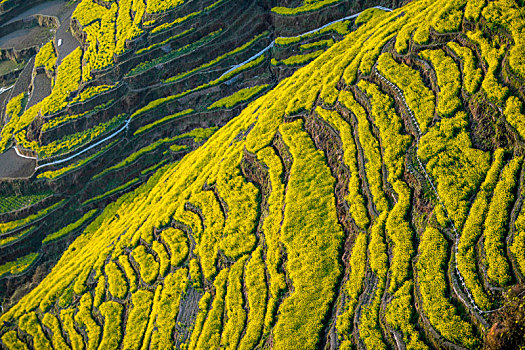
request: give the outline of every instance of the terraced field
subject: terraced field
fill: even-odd
[[[0,180],[0,293],[4,298],[0,320],[0,345],[8,349],[238,349],[430,349],[517,348],[525,343],[522,327],[525,258],[524,155],[525,117],[523,109],[525,69],[522,46],[525,19],[521,3],[510,0],[483,1],[415,0],[397,9],[397,2],[378,2],[366,11],[347,1],[162,1],[122,0],[114,2],[81,0],[72,14],[70,28],[79,45],[64,57],[55,39],[43,45],[28,71],[32,74],[26,87],[20,77],[2,107],[4,121],[0,144],[37,163],[32,177]],[[48,95],[31,105],[32,82],[39,73],[53,82]]]

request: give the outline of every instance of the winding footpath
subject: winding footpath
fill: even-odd
[[[97,142],[82,150],[66,158],[51,162],[39,165],[34,169],[36,170],[53,165],[57,165],[68,161],[75,158],[80,155],[109,140],[113,138],[129,127],[129,122],[130,124],[131,119],[127,119],[124,123],[124,124],[121,128],[110,135]]]
[[[433,182],[430,176],[427,172],[426,169],[418,155],[419,145],[419,138],[423,135],[413,112],[409,107],[407,103],[404,95],[401,89],[387,79],[376,69],[375,72],[380,79],[393,89],[400,95],[404,105],[417,131],[416,134],[416,150],[415,154],[417,161],[433,191],[435,195],[442,207],[447,218],[450,222],[455,235],[454,244],[454,255],[455,271],[457,275],[465,293],[466,294],[473,309],[478,312],[483,321],[485,321],[482,315],[494,312],[500,309],[485,311],[479,308],[465,283],[464,279],[459,270],[457,263],[458,246],[460,235],[453,221],[449,216],[444,203],[441,199]],[[460,294],[456,289],[455,283],[452,283],[456,294],[466,306],[470,309],[467,302],[462,298]]]
[[[290,38],[300,37],[311,34],[315,33],[332,25],[339,22],[356,18],[362,13],[370,8],[365,10],[358,13],[335,20],[328,23],[320,27],[292,37],[281,37],[285,39]],[[275,38],[269,45],[246,60],[238,64],[233,66],[228,70],[220,76],[220,78],[243,66],[259,57],[267,51],[271,49],[275,44]],[[374,6],[373,8],[389,12],[393,10],[382,6]]]

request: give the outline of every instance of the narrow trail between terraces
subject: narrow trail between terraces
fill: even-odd
[[[485,311],[480,309],[475,302],[468,288],[465,283],[464,279],[460,272],[457,264],[458,244],[460,238],[460,234],[457,229],[453,221],[448,214],[448,212],[444,203],[441,199],[431,177],[427,172],[425,167],[418,155],[419,147],[419,141],[422,135],[423,137],[419,124],[416,119],[413,112],[409,107],[407,103],[404,95],[401,89],[387,79],[375,68],[375,72],[380,79],[388,85],[401,96],[404,106],[409,113],[408,113],[412,122],[416,129],[416,149],[415,156],[421,169],[432,189],[439,203],[442,207],[446,216],[450,223],[455,235],[454,244],[454,269],[463,288],[464,292],[468,298],[468,302],[462,298],[460,291],[457,290],[457,284],[453,281],[452,285],[457,296],[470,311],[477,314],[478,318],[487,326],[487,323],[482,314],[487,314],[500,310],[498,309]]]

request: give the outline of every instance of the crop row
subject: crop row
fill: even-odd
[[[491,41],[485,37],[481,31],[471,32],[472,31],[466,33],[467,37],[472,41],[479,46],[481,52],[481,56],[487,67],[487,70],[481,85],[489,100],[497,104],[502,104],[509,92],[508,88],[500,84],[497,79],[497,71],[501,61],[505,52],[505,46],[500,46],[496,43]]]
[[[504,149],[497,149],[494,154],[494,159],[485,179],[480,188],[470,210],[469,215],[466,221],[458,243],[456,256],[458,269],[465,282],[466,286],[471,293],[476,304],[485,310],[490,309],[490,302],[488,297],[483,288],[477,273],[476,244],[483,231],[482,225],[485,220],[490,200],[498,179],[500,172],[503,167],[504,153]]]
[[[68,135],[63,138],[42,146],[38,145],[36,141],[28,142],[25,138],[25,132],[23,131],[17,135],[17,140],[26,148],[32,149],[37,152],[40,158],[47,158],[66,153],[83,145],[88,143],[104,133],[117,127],[122,121],[127,116],[122,114],[114,117],[108,121],[101,123],[90,129],[88,129],[72,134]]]
[[[435,228],[427,226],[421,238],[419,249],[419,256],[417,264],[417,274],[422,301],[422,307],[430,322],[443,337],[453,342],[462,344],[467,348],[471,348],[476,347],[479,342],[473,331],[472,326],[467,322],[461,319],[457,311],[448,298],[446,277],[447,249],[447,243],[441,232]]]
[[[359,321],[359,336],[365,345],[367,349],[387,349],[382,335],[379,317],[379,310],[382,296],[386,286],[386,280],[388,265],[387,245],[385,241],[385,223],[388,213],[387,211],[381,213],[372,226],[370,230],[370,241],[368,249],[368,256],[370,268],[375,275],[375,285],[374,289],[370,294],[369,302],[361,307]]]
[[[140,63],[130,70],[126,75],[128,77],[136,75],[148,70],[160,64],[165,63],[171,61],[180,56],[184,54],[192,51],[196,48],[203,45],[212,40],[216,37],[222,33],[222,28],[218,30],[210,33],[192,43],[186,45],[170,52],[164,55],[149,61],[144,61]]]
[[[315,112],[339,132],[339,136],[343,145],[344,155],[344,162],[348,167],[350,171],[350,178],[348,188],[348,195],[345,200],[349,203],[350,214],[359,228],[365,230],[370,222],[363,195],[361,191],[361,181],[359,173],[357,158],[357,149],[351,127],[337,112],[330,112],[318,107]]]
[[[275,66],[284,65],[292,67],[297,66],[303,66],[307,64],[324,53],[325,49],[321,49],[310,53],[294,55],[282,60],[278,61],[275,59],[271,59],[271,64]]]
[[[42,47],[37,54],[35,58],[34,68],[44,67],[48,72],[54,72],[57,59],[57,55],[55,51],[53,39],[49,41],[49,42],[42,46]]]
[[[279,269],[282,259],[279,243],[280,241],[280,227],[283,216],[282,208],[284,201],[283,165],[281,160],[273,148],[267,147],[257,152],[257,158],[268,168],[270,187],[270,193],[268,197],[268,213],[263,221],[262,230],[267,248],[265,262],[269,277],[269,298],[267,310],[264,322],[265,333],[269,331],[273,323],[280,296],[286,287],[285,276]]]
[[[38,202],[51,195],[51,193],[47,192],[46,193],[42,193],[30,195],[22,196],[17,195],[7,196],[0,196],[0,213],[4,213],[13,211],[18,210],[25,207],[30,206]]]
[[[128,189],[134,185],[140,182],[140,178],[135,178],[120,186],[119,186],[108,191],[98,196],[92,197],[81,204],[86,205],[95,202],[99,200],[110,196],[116,193],[127,190]]]
[[[31,253],[17,259],[17,260],[5,263],[0,266],[0,278],[4,277],[9,274],[12,275],[17,275],[23,272],[32,265],[35,260],[39,257],[39,253]]]
[[[306,39],[313,38],[329,33],[336,33],[340,35],[345,35],[349,33],[349,29],[348,28],[351,22],[352,21],[340,21],[332,24],[321,29],[307,34],[303,34],[298,36],[288,37],[278,37],[275,39],[275,43],[277,46],[286,47],[300,42]],[[328,39],[328,40],[317,42],[328,44],[332,40],[333,45],[333,39]],[[311,44],[306,44],[302,45],[302,46],[315,44],[313,43]]]
[[[25,108],[27,101],[27,94],[24,92],[9,100],[6,106],[5,117],[7,122],[3,127],[0,136],[0,152],[4,152],[6,147],[11,139],[15,130],[16,130],[16,125]]]
[[[402,90],[408,106],[414,113],[422,132],[425,133],[434,116],[435,100],[433,92],[425,86],[423,80],[418,72],[406,65],[397,63],[389,53],[385,53],[379,57],[377,67],[380,72],[385,78],[393,83]]]
[[[192,109],[187,109],[187,110],[166,116],[151,123],[141,127],[135,131],[133,135],[135,136],[143,133],[157,126],[178,118],[185,116],[194,112],[194,110]],[[134,114],[135,118],[141,114]]]
[[[145,147],[144,147],[133,153],[115,165],[107,168],[93,177],[94,180],[99,178],[112,171],[120,169],[134,162],[143,155],[153,151],[167,143],[173,142],[173,139],[169,138],[165,138],[156,141]]]
[[[37,178],[41,178],[54,179],[60,176],[75,170],[86,164],[97,157],[102,154],[114,145],[118,141],[113,141],[113,142],[105,146],[97,152],[85,158],[57,170],[52,170],[41,173],[37,175]]]
[[[293,16],[308,12],[315,11],[327,6],[328,6],[339,2],[343,0],[311,0],[307,1],[305,0],[301,6],[291,8],[287,7],[274,7],[270,10],[276,14],[288,16]]]
[[[223,82],[228,80],[234,76],[261,64],[265,60],[265,56],[261,55],[258,59],[252,61],[217,79],[194,88],[175,95],[157,99],[150,102],[145,106],[139,109],[132,114],[129,118],[135,118],[148,112],[154,110],[163,106],[170,102],[187,95],[193,92],[199,91],[210,87],[215,86]]]
[[[25,237],[32,233],[37,229],[38,229],[38,226],[34,225],[26,229],[15,235],[13,235],[0,239],[0,247],[2,247],[13,243],[21,240]]]
[[[229,96],[223,98],[215,102],[208,107],[208,109],[214,109],[221,108],[230,109],[234,107],[239,104],[246,102],[252,99],[261,93],[261,91],[265,90],[269,87],[269,83],[264,85],[260,85],[248,88],[242,89]]]
[[[463,70],[463,86],[467,93],[474,94],[477,90],[482,77],[482,72],[481,68],[477,68],[476,63],[476,58],[472,50],[467,47],[461,46],[455,42],[450,42],[446,45],[455,52],[455,54],[461,58]]]
[[[382,167],[382,158],[379,143],[377,139],[373,134],[371,130],[371,126],[364,108],[358,103],[350,92],[345,91],[341,91],[339,98],[340,102],[353,113],[356,118],[358,127],[357,132],[359,142],[363,150],[363,155],[366,160],[365,167],[366,176],[372,197],[373,202],[377,210],[381,212],[388,210],[388,202],[383,190]]]
[[[165,23],[158,26],[152,29],[151,32],[153,34],[168,30],[195,17],[200,16],[210,11],[221,4],[229,0],[217,0],[212,4],[199,11],[193,12],[183,17],[180,17],[171,22]]]
[[[340,268],[337,258],[343,236],[343,232],[337,220],[333,187],[335,182],[321,152],[315,149],[313,142],[303,129],[301,120],[292,123],[280,125],[279,130],[294,160],[291,169],[285,201],[284,219],[282,224],[281,238],[288,255],[286,268],[295,288],[294,292],[280,304],[280,315],[274,329],[274,347],[292,349],[300,348],[314,348],[318,342],[324,316],[328,306],[334,295],[334,286],[340,274]],[[309,236],[309,232],[315,232],[315,239]],[[293,213],[302,213],[298,217]],[[317,281],[313,285],[310,281]],[[309,266],[305,271],[304,266]]]
[[[461,84],[460,79],[460,73],[456,64],[452,58],[446,55],[444,51],[440,49],[434,50],[425,50],[420,52],[420,57],[429,60],[434,68],[436,74],[439,91],[437,98],[437,111],[440,116],[448,116],[455,112],[461,105],[461,102],[459,96]]]
[[[44,217],[54,210],[58,208],[64,204],[65,200],[62,200],[34,214],[28,216],[24,218],[17,220],[8,222],[0,223],[0,234],[4,234],[15,229],[20,227],[25,226],[40,219]]]
[[[147,12],[152,14],[165,12],[169,10],[173,9],[181,5],[186,1],[184,0],[170,0],[166,1],[162,0],[150,0],[148,1],[147,2]]]
[[[224,60],[237,54],[247,50],[253,45],[260,39],[264,37],[268,36],[268,32],[264,32],[258,35],[257,35],[250,40],[246,43],[212,60],[193,69],[183,73],[178,74],[169,78],[164,81],[164,83],[170,83],[178,81],[194,73],[210,67],[217,64]]]
[[[41,243],[45,243],[53,241],[61,238],[69,234],[77,229],[92,218],[98,212],[95,208],[84,215],[78,220],[64,227],[58,231],[48,235]]]
[[[486,257],[484,262],[487,270],[487,275],[490,281],[500,286],[506,286],[510,281],[509,265],[506,257],[505,240],[507,234],[510,211],[515,200],[514,189],[516,188],[522,161],[522,157],[518,157],[511,160],[507,166],[502,170],[500,178],[494,190],[494,194],[491,200],[486,219],[484,223],[484,242],[483,246]]]

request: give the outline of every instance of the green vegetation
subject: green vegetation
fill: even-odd
[[[132,294],[133,293],[137,290],[137,276],[131,264],[127,255],[121,255],[118,257],[118,261],[120,265],[123,269],[129,282],[129,290]]]
[[[147,1],[147,8],[146,8],[148,13],[159,13],[167,11],[175,8],[181,5],[186,1],[184,0],[167,0],[169,1],[161,0],[151,0]]]
[[[122,312],[123,306],[115,301],[109,301],[102,304],[99,308],[101,314],[104,318],[104,327],[101,341],[99,345],[100,349],[118,349],[122,336],[121,324],[122,322]]]
[[[66,200],[64,199],[40,211],[39,212],[18,220],[8,222],[0,223],[0,234],[5,234],[11,231],[34,223],[39,220],[40,220],[56,209],[64,205]]]
[[[408,106],[414,113],[415,117],[418,122],[422,132],[425,133],[433,119],[435,104],[434,92],[425,86],[419,72],[404,64],[400,64],[396,62],[391,54],[386,53],[379,56],[377,68],[382,75],[403,91]]]
[[[302,13],[314,11],[333,4],[340,2],[342,0],[305,0],[303,5],[294,8],[282,7],[273,7],[272,12],[282,15],[289,16],[297,15]]]
[[[268,36],[268,32],[264,32],[254,37],[249,41],[241,46],[218,57],[209,62],[208,62],[189,71],[176,75],[165,80],[164,83],[170,83],[178,81],[184,78],[189,76],[194,73],[210,67],[224,60],[237,54],[247,50],[253,45],[260,39],[264,37]]]
[[[515,199],[514,196],[514,189],[516,186],[522,161],[521,157],[514,158],[502,171],[500,178],[494,190],[494,194],[491,200],[486,219],[484,223],[484,231],[483,235],[484,239],[483,247],[486,256],[484,261],[487,269],[487,275],[491,282],[501,286],[505,286],[510,282],[509,265],[505,256],[505,239],[507,231],[510,212]]]
[[[420,139],[418,154],[421,159],[426,165],[426,169],[436,182],[437,191],[447,210],[450,217],[458,230],[462,227],[467,215],[471,196],[481,183],[489,167],[490,154],[473,147],[469,134],[466,130],[468,126],[468,120],[465,112],[458,112],[455,116],[443,119]]]
[[[24,146],[24,147],[32,149],[37,152],[41,159],[47,158],[69,152],[92,141],[101,135],[114,129],[120,125],[127,115],[122,114],[116,116],[108,121],[101,123],[90,129],[83,130],[74,134],[70,134],[59,140],[55,140],[47,145],[41,146],[34,142],[27,144],[22,140],[18,139]],[[25,134],[23,131],[19,134]]]
[[[306,54],[302,54],[294,55],[280,61],[278,61],[274,59],[271,60],[272,65],[277,66],[282,64],[288,66],[300,66],[305,65],[321,55],[323,52],[324,54],[324,49],[322,49]]]
[[[53,194],[50,192],[44,192],[44,193],[22,196],[15,195],[11,196],[0,196],[0,213],[5,213],[18,210],[32,205],[39,202]]]
[[[507,96],[509,92],[508,88],[500,84],[497,79],[497,71],[501,60],[505,52],[505,46],[500,46],[496,43],[491,41],[485,37],[481,31],[477,31],[475,32],[467,32],[467,37],[479,46],[484,63],[487,65],[487,71],[484,77],[481,85],[483,90],[491,101],[497,104],[502,104]]]
[[[145,52],[148,52],[156,48],[161,47],[170,43],[175,40],[180,38],[187,34],[192,33],[195,29],[196,28],[191,28],[187,30],[186,30],[167,39],[161,42],[156,43],[149,46],[141,49],[136,52],[137,55],[141,54]]]
[[[94,215],[98,213],[98,210],[94,209],[85,214],[78,220],[64,227],[58,231],[47,236],[46,236],[42,242],[43,244],[46,243],[51,242],[66,236],[73,232],[90,220],[92,219]]]
[[[42,324],[46,327],[50,329],[52,333],[52,342],[53,348],[58,349],[71,349],[67,344],[64,338],[63,338],[59,321],[54,315],[50,314],[45,314],[42,320]]]
[[[384,11],[380,9],[376,8],[369,8],[365,10],[356,18],[355,23],[356,25],[360,25],[368,22],[374,17],[382,14]]]
[[[367,239],[366,234],[360,233],[356,239],[353,246],[350,261],[350,274],[344,286],[344,291],[347,298],[343,311],[337,318],[336,328],[341,342],[341,348],[345,349],[351,346],[351,341],[350,336],[353,326],[353,318],[359,295],[362,291],[366,270],[367,248]]]
[[[73,171],[81,167],[105,152],[107,150],[111,148],[114,144],[118,142],[118,139],[105,146],[101,150],[94,154],[78,161],[70,165],[57,170],[43,172],[37,175],[37,178],[43,178],[54,179]]]
[[[345,163],[349,168],[351,173],[351,177],[349,181],[347,201],[350,205],[350,214],[359,228],[365,230],[369,223],[368,213],[365,204],[365,200],[361,192],[361,181],[359,177],[359,173],[357,161],[357,150],[352,130],[349,124],[345,122],[337,112],[330,112],[318,107],[316,113],[338,131],[343,145],[344,153],[344,159]]]
[[[72,103],[83,102],[114,88],[115,88],[115,85],[96,85],[98,86],[93,86],[86,89],[80,92],[77,97],[76,97],[70,102]]]
[[[237,105],[248,101],[252,99],[263,91],[267,89],[270,85],[266,84],[242,89],[229,96],[223,98],[215,102],[208,107],[208,109],[214,109],[223,108],[228,109],[232,108]]]
[[[127,294],[128,290],[128,285],[124,277],[124,274],[115,262],[112,261],[105,265],[105,273],[107,277],[108,289],[112,296],[120,299],[124,299]]]
[[[6,246],[6,245],[15,243],[16,242],[21,241],[22,239],[35,232],[38,227],[37,225],[33,225],[26,229],[15,235],[13,235],[0,239],[0,247]]]
[[[150,33],[157,33],[168,30],[193,18],[201,15],[205,13],[210,11],[226,1],[228,0],[218,0],[213,3],[200,11],[193,12],[183,17],[180,17],[171,22],[165,23],[158,26],[152,29]]]
[[[379,143],[376,138],[372,133],[370,129],[370,124],[366,115],[366,113],[362,106],[357,103],[351,93],[345,91],[341,91],[340,96],[341,103],[353,113],[358,121],[358,137],[363,149],[364,156],[367,161],[365,167],[370,189],[376,209],[381,212],[388,210],[388,202],[382,189],[382,168],[381,154],[379,148]]]
[[[334,181],[322,155],[314,150],[313,142],[302,129],[302,123],[298,121],[288,124],[283,124],[279,128],[285,142],[290,149],[294,161],[292,165],[285,202],[284,218],[281,238],[288,253],[287,269],[289,277],[294,283],[295,290],[280,306],[280,317],[274,328],[274,347],[279,348],[296,349],[299,345],[303,348],[315,348],[322,326],[323,313],[333,295],[333,286],[340,273],[336,258],[343,233],[337,221],[332,190]],[[310,231],[316,232],[319,250],[313,252],[308,245],[308,239],[304,236]],[[304,213],[304,217],[295,217],[291,214],[300,211]],[[312,194],[309,187],[311,182],[316,184]],[[318,210],[309,210],[309,206],[315,206]],[[317,281],[315,287],[310,281]],[[294,315],[303,315],[299,319]],[[309,266],[306,270],[301,266]]]
[[[146,290],[140,290],[133,294],[131,299],[132,305],[133,305],[129,314],[129,319],[126,325],[125,335],[123,341],[123,349],[138,349],[142,342],[146,328],[153,301],[153,293]]]
[[[164,285],[158,307],[158,311],[155,323],[156,328],[151,337],[150,349],[166,349],[174,347],[172,336],[173,331],[176,326],[176,319],[172,316],[178,314],[181,299],[186,292],[188,284],[187,273],[187,269],[180,269],[173,273],[168,275],[164,280]]]
[[[414,317],[414,313],[410,306],[413,304],[413,297],[412,295],[413,281],[406,281],[393,296],[393,299],[387,307],[386,316],[386,321],[397,331],[401,332],[403,335],[403,339],[408,349],[428,349],[428,346],[420,339],[420,335],[416,329],[413,321],[411,321]]]
[[[43,125],[41,131],[44,132],[57,126],[65,123],[71,120],[74,120],[82,117],[88,114],[88,112],[87,112],[76,115],[71,115],[67,114],[57,117],[59,118],[54,118],[49,120],[45,123]]]
[[[50,342],[46,337],[42,329],[41,325],[37,316],[35,312],[31,312],[20,317],[19,321],[19,325],[20,329],[30,335],[33,341],[34,348],[46,350],[47,349],[51,350],[52,346]]]
[[[455,42],[450,42],[446,45],[452,49],[457,56],[459,56],[462,62],[463,70],[463,86],[467,93],[474,94],[477,90],[482,77],[482,72],[481,68],[477,68],[476,63],[476,59],[472,50],[467,47],[461,46]],[[471,2],[469,0],[469,5]]]
[[[349,33],[348,27],[351,21],[340,21],[342,22],[337,22],[317,31],[311,33],[293,37],[277,37],[275,40],[275,45],[284,47],[292,45],[306,39],[313,38],[321,35],[329,33],[336,33],[340,35],[345,35]]]
[[[13,98],[7,103],[5,112],[7,123],[3,128],[0,135],[0,151],[2,154],[5,150],[15,131],[16,126],[24,110],[25,106],[27,102],[27,95],[25,92],[20,94]]]
[[[494,154],[494,159],[485,179],[480,188],[471,208],[458,244],[458,248],[456,256],[458,268],[464,280],[467,287],[471,293],[476,304],[481,308],[485,310],[489,309],[491,304],[488,297],[483,289],[477,273],[476,248],[476,244],[483,231],[482,225],[485,220],[490,200],[499,177],[500,172],[503,167],[504,150],[500,148]]]
[[[71,344],[73,350],[77,350],[84,349],[84,342],[81,334],[78,333],[74,326],[74,318],[73,318],[75,310],[73,309],[64,309],[60,311],[60,318],[62,321],[64,331],[68,336],[70,340]]]
[[[24,111],[26,100],[26,94],[22,93],[10,101],[6,109],[7,114],[11,117],[8,123],[2,130],[0,145],[0,151],[4,150],[12,135],[15,135],[16,140],[26,148],[38,148],[37,142],[29,142],[26,138],[26,131],[24,129],[36,118],[39,113],[43,116],[51,115],[65,108],[68,104],[67,99],[73,91],[77,91],[80,80],[82,51],[81,48],[76,48],[72,53],[65,57],[58,68],[56,80],[55,84],[50,95],[45,98],[39,103],[29,108]]]
[[[0,265],[0,278],[9,275],[15,276],[20,274],[26,271],[36,260],[40,254],[38,253],[31,253],[24,256],[17,259],[17,260],[5,263],[2,265]]]
[[[360,337],[368,349],[386,349],[386,345],[382,337],[379,321],[379,315],[380,299],[385,287],[388,263],[387,247],[385,241],[384,232],[385,220],[387,216],[387,212],[383,212],[377,219],[377,220],[371,228],[371,234],[368,253],[370,268],[377,278],[377,282],[369,303],[363,306],[361,312],[361,317],[359,318],[360,328]]]
[[[230,269],[228,277],[227,291],[225,301],[225,305],[227,320],[224,326],[221,339],[221,346],[229,350],[236,349],[240,339],[242,331],[246,321],[247,314],[243,307],[243,286],[242,281],[244,269],[248,256],[246,255],[235,263]]]
[[[165,65],[165,73],[132,78],[131,95],[120,96],[110,110],[124,106],[131,110],[133,129],[125,133],[132,142],[102,156],[105,147],[61,169],[45,168],[47,177],[61,176],[78,169],[69,177],[51,181],[39,179],[37,188],[48,186],[61,195],[66,184],[70,207],[44,219],[51,209],[0,226],[2,248],[32,253],[25,245],[67,237],[73,241],[45,277],[0,316],[2,347],[103,349],[237,348],[315,349],[338,337],[341,350],[363,347],[368,349],[453,347],[478,348],[501,301],[500,288],[510,288],[523,277],[525,237],[521,139],[522,104],[517,66],[510,67],[511,51],[522,43],[508,20],[519,21],[514,4],[498,0],[482,6],[479,1],[418,0],[392,11],[365,10],[346,37],[331,35],[278,39],[295,45],[282,52],[325,52],[268,91],[258,90],[274,69],[238,74],[270,60],[264,55],[213,81],[200,81],[196,70],[219,75],[245,45],[224,49],[234,35],[228,23],[189,23],[202,13],[199,3],[146,15],[148,5],[142,0],[82,1],[77,28],[83,31],[82,59],[85,79],[96,78],[69,91],[63,102],[89,98],[100,88],[89,89],[95,83],[112,85],[127,71],[137,49],[187,43],[191,37],[173,39],[190,28],[224,31],[195,52],[186,52],[192,69],[173,78],[178,84],[164,84],[157,79],[175,73],[175,62]],[[13,101],[14,121],[8,133],[25,146],[33,139],[38,149],[54,135],[90,119],[109,120],[107,112],[84,114],[80,102],[49,118],[42,117],[42,105],[24,112],[35,121],[20,124],[24,100]],[[203,104],[222,93],[220,105],[227,109],[242,101],[251,101],[234,119],[219,111],[200,113]],[[481,86],[484,70],[509,91],[501,101],[489,99]],[[79,133],[57,141],[55,149],[75,149]],[[41,259],[48,264],[66,242],[57,242]],[[231,52],[210,61],[201,55],[208,48]],[[119,197],[100,211],[78,208],[78,203],[100,208],[106,196]],[[77,118],[84,118],[42,135],[38,133],[46,122],[53,127]],[[139,178],[111,179],[129,168],[141,174]],[[75,177],[96,192],[76,194]],[[225,2],[215,2],[217,17],[230,8]],[[94,74],[98,64],[111,66],[114,59],[120,66]],[[151,35],[153,30],[176,22],[168,32]],[[240,87],[255,86],[224,99],[224,91],[239,91]],[[25,184],[33,178],[4,186],[2,192]],[[482,26],[464,22],[482,16]],[[466,28],[478,28],[481,34],[467,35]],[[497,62],[483,55],[495,49]],[[349,22],[332,27],[348,30]],[[98,155],[92,166],[79,168]],[[158,48],[146,55],[164,54]],[[19,263],[16,256],[6,270]],[[293,5],[315,4],[296,0]],[[431,65],[434,71],[419,73]]]
[[[172,51],[164,55],[150,61],[146,61],[142,62],[129,71],[126,75],[128,77],[137,75],[142,73],[155,67],[155,66],[169,62],[182,55],[192,51],[196,48],[205,44],[212,40],[222,33],[222,29],[218,30],[210,33],[196,41],[185,46]]]
[[[137,263],[139,265],[140,275],[145,282],[151,284],[155,281],[159,273],[159,263],[155,261],[154,257],[146,250],[145,246],[141,245],[133,250],[132,255],[133,258]]]
[[[3,344],[9,348],[11,350],[27,350],[28,348],[25,343],[20,340],[17,335],[17,331],[9,331],[4,334],[1,339],[2,339]]]
[[[130,187],[140,182],[140,178],[135,178],[122,185],[112,189],[100,195],[91,198],[82,203],[82,205],[87,205],[91,203],[95,202],[99,200],[110,196],[116,193],[123,191],[125,191]]]
[[[34,68],[44,67],[48,72],[54,72],[57,59],[57,55],[55,51],[54,44],[53,40],[50,40],[47,44],[43,45],[37,54],[35,58]]]
[[[513,127],[514,127],[522,139],[525,140],[525,116],[522,112],[522,108],[523,104],[520,99],[515,96],[512,96],[507,99],[506,106],[504,111],[504,115],[508,123]]]
[[[158,242],[159,241],[154,241],[152,245],[152,249],[156,254],[159,259],[160,263],[159,270],[159,274],[164,277],[170,268],[170,258],[166,249],[163,244]]]
[[[267,295],[267,287],[265,279],[265,273],[262,248],[258,247],[254,252],[246,265],[245,280],[246,280],[247,300],[249,308],[248,321],[245,333],[239,345],[239,349],[252,349],[256,346],[261,334],[263,327]]]
[[[219,336],[222,326],[222,317],[224,310],[224,299],[226,292],[226,283],[229,270],[227,269],[223,269],[217,274],[214,283],[215,294],[209,311],[203,324],[201,332],[195,348],[204,350],[206,349],[217,348],[220,342],[220,336]]]
[[[161,139],[145,147],[144,147],[133,153],[123,160],[115,165],[107,168],[103,171],[94,176],[93,179],[99,178],[112,171],[123,168],[133,163],[143,155],[148,153],[154,151],[164,145],[164,144],[174,142],[173,138],[164,138],[166,139]]]
[[[459,96],[461,84],[460,79],[460,73],[458,68],[453,59],[445,54],[443,50],[437,49],[439,50],[425,50],[420,52],[420,57],[429,60],[434,68],[436,74],[439,91],[437,99],[437,110],[440,115],[444,116],[448,116],[455,112],[460,107],[461,103]]]
[[[325,49],[330,47],[334,44],[334,40],[332,39],[328,39],[326,40],[322,40],[316,41],[311,43],[303,44],[299,47],[301,51],[319,48],[323,48]]]
[[[472,330],[472,326],[459,317],[454,307],[447,298],[446,289],[447,284],[445,280],[446,270],[444,266],[447,258],[447,242],[441,233],[436,229],[432,227],[427,227],[423,234],[419,248],[419,256],[417,264],[417,270],[423,309],[430,322],[442,336],[453,342],[458,342],[468,348],[472,348],[477,346],[479,342]]]
[[[186,258],[189,250],[188,246],[187,239],[183,231],[173,228],[169,228],[162,231],[161,237],[166,243],[169,249],[170,253],[170,262],[173,267],[179,266]]]

